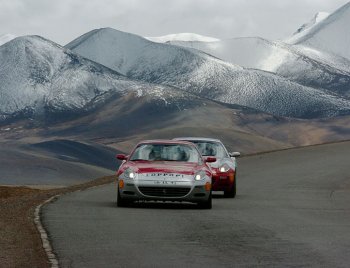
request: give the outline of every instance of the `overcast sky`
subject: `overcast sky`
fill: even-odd
[[[347,0],[60,0],[56,1],[48,0],[0,0],[0,35],[9,33],[17,35],[37,34],[63,45],[84,33],[97,28],[108,27],[145,36],[158,36],[171,33],[190,32],[220,38],[226,38],[246,36],[258,36],[270,39],[284,39],[294,32],[302,24],[308,21],[319,11],[332,12],[349,1]]]

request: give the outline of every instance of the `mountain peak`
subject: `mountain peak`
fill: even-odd
[[[0,47],[0,61],[2,64],[0,68],[0,120],[15,118],[25,118],[33,116],[42,116],[62,112],[77,112],[88,109],[102,99],[104,95],[110,92],[118,92],[122,90],[124,81],[119,74],[103,66],[83,58],[77,55],[55,43],[39,36],[20,36],[8,42]]]
[[[317,12],[314,16],[309,22],[304,24],[299,28],[298,29],[293,35],[295,35],[304,31],[308,29],[309,29],[329,16],[329,13],[325,12]]]
[[[294,43],[296,42],[311,31],[317,24],[321,22],[329,16],[329,13],[325,12],[317,12],[311,20],[306,23],[305,23],[298,28],[296,32],[293,33],[291,37],[290,37],[285,41],[288,43]]]
[[[295,44],[300,44],[323,51],[333,54],[336,54],[345,58],[350,59],[350,49],[349,51],[350,43],[349,33],[348,31],[350,23],[350,2],[341,7],[306,31],[303,31],[301,35],[296,36],[287,41],[288,43]]]
[[[109,27],[104,27],[106,28],[101,28],[92,30],[88,32],[77,38],[65,45],[65,47],[72,50],[77,47],[84,43],[85,41],[90,40],[94,40],[98,42],[103,39],[106,42],[114,42],[118,40],[122,40],[130,38],[134,39],[134,38],[142,40],[146,42],[150,42],[149,41],[142,37],[131,33],[125,32]]]

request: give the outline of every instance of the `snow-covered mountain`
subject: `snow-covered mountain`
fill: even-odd
[[[312,29],[314,27],[319,23],[325,19],[329,16],[329,13],[327,12],[319,12],[315,14],[315,15],[309,22],[305,23],[299,27],[295,33],[293,33],[293,35],[286,39],[285,42],[289,43],[293,43],[295,42],[303,36],[309,33]]]
[[[214,56],[225,61],[245,67],[259,69],[275,73],[279,66],[280,66],[292,59],[296,61],[299,57],[300,61],[298,64],[303,64],[302,61],[315,61],[322,65],[322,64],[343,71],[349,71],[350,69],[349,60],[345,59],[342,57],[300,45],[293,45],[285,43],[281,41],[272,41],[258,37],[245,37],[241,38],[237,38],[227,39],[216,42],[212,42],[208,43],[204,42],[190,42],[178,41],[170,42],[170,44],[180,46],[197,49]]]
[[[144,37],[147,39],[154,42],[163,43],[174,41],[193,41],[210,42],[219,41],[219,39],[211,37],[201,35],[193,33],[178,33],[176,34],[172,34],[156,37]]]
[[[323,51],[327,52],[350,59],[350,37],[349,33],[350,17],[350,2],[349,2],[334,12],[333,13],[310,29],[307,33],[300,36],[299,38],[292,40],[292,44],[299,44]]]
[[[67,114],[78,115],[83,112],[92,110],[104,103],[121,95],[132,93],[134,97],[148,96],[157,101],[171,103],[181,110],[184,100],[193,100],[198,98],[177,90],[159,85],[152,85],[141,82],[133,81],[99,64],[83,58],[64,48],[50,41],[38,36],[27,36],[16,38],[0,47],[0,119],[7,119],[15,117],[36,117],[41,118],[47,116]]]
[[[257,37],[248,37],[246,38],[237,38],[227,39],[216,41],[211,42],[191,41],[173,41],[169,42],[169,44],[191,48],[199,50],[225,61],[245,67],[250,68],[262,69],[260,62],[264,59],[270,54],[271,50],[271,45],[269,41],[265,39]]]
[[[0,46],[4,44],[17,37],[16,35],[10,34],[3,34],[5,35],[1,35],[0,38]]]
[[[118,88],[117,80],[120,79],[117,73],[108,70],[107,68],[83,59],[56,44],[37,36],[27,36],[16,38],[0,47],[0,112],[2,119],[17,113],[33,114],[38,113],[45,109],[70,110],[80,109],[87,106],[94,99],[112,89]]]
[[[103,28],[89,32],[71,42],[66,47],[85,57],[102,64],[133,79],[176,87],[203,97],[226,103],[247,106],[259,110],[277,115],[284,116],[305,118],[333,116],[349,112],[350,106],[349,101],[313,88],[305,87],[273,74],[257,70],[245,69],[239,66],[225,62],[199,51],[166,44],[154,43],[139,36],[122,32],[109,28]]]
[[[326,89],[339,94],[344,97],[350,97],[350,61],[342,57],[334,55],[304,46],[287,44],[280,41],[271,41],[257,37],[249,37],[245,38],[236,38],[218,41],[209,43],[205,42],[170,42],[170,44],[197,49],[221,59],[244,67],[258,69],[275,73],[278,75],[307,86]]]
[[[350,2],[330,15],[325,12],[319,12],[310,21],[299,28],[296,33],[286,40],[282,41],[272,41],[257,37],[237,38],[227,39],[209,43],[197,41],[173,41],[168,43],[175,45],[198,49],[225,61],[245,67],[250,68],[258,69],[274,73],[303,85],[320,89],[326,92],[331,91],[345,98],[350,98],[350,59],[345,55],[350,54],[350,43],[347,31],[347,22],[350,21]],[[321,41],[319,36],[323,36]]]
[[[319,13],[313,20],[299,28],[290,43],[279,41],[271,41],[257,37],[220,40],[193,34],[174,34],[153,39],[156,43],[142,37],[108,28],[93,30],[74,40],[64,48],[46,39],[36,36],[16,37],[10,34],[0,37],[0,118],[4,119],[24,115],[28,117],[60,113],[68,113],[77,114],[94,109],[100,105],[123,95],[138,97],[147,95],[152,103],[160,101],[166,105],[172,104],[183,109],[190,106],[191,101],[197,105],[205,103],[204,99],[250,108],[274,115],[301,118],[311,118],[326,117],[348,114],[350,110],[350,57],[347,26],[350,21],[350,2],[329,16]]]

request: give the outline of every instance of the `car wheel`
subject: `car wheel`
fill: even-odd
[[[121,197],[120,192],[118,187],[117,202],[117,206],[120,207],[126,207],[128,204],[128,202],[124,199]]]
[[[211,191],[207,201],[202,202],[198,203],[199,208],[204,209],[212,209],[212,194]]]
[[[224,191],[224,196],[228,198],[235,198],[236,194],[236,178],[237,178],[235,174],[235,177],[234,182],[230,190],[226,191]]]

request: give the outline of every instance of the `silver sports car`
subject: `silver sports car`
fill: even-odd
[[[240,156],[240,152],[235,152],[229,153],[224,146],[220,140],[216,139],[209,138],[191,137],[184,137],[180,138],[176,138],[173,140],[177,140],[188,141],[194,143],[198,148],[203,157],[214,157],[218,160],[210,164],[210,168],[211,166],[213,176],[212,177],[212,191],[224,191],[225,197],[229,197],[233,198],[236,196],[237,186],[237,164],[236,157]]]

